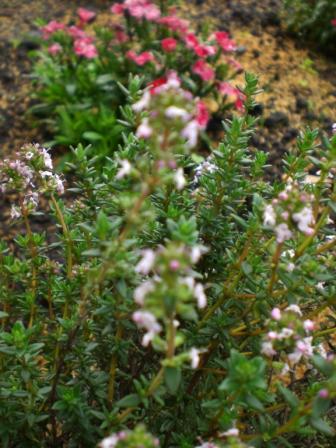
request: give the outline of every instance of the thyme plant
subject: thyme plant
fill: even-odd
[[[97,171],[89,149],[79,145],[72,153],[77,179],[65,187],[62,177],[54,172],[49,153],[38,145],[26,145],[11,159],[0,162],[1,195],[17,194],[11,212],[18,231],[15,241],[1,242],[0,259],[1,292],[0,373],[0,438],[2,447],[126,447],[256,447],[297,446],[307,440],[318,440],[331,446],[335,436],[329,411],[336,394],[336,361],[331,346],[335,329],[335,257],[336,237],[333,222],[336,209],[335,173],[336,169],[336,135],[319,139],[317,131],[306,130],[284,160],[282,179],[271,183],[265,180],[266,154],[249,148],[249,140],[254,131],[255,119],[247,114],[224,124],[225,137],[205,159],[195,150],[198,136],[209,120],[201,102],[185,89],[178,76],[171,73],[166,82],[144,91],[129,113],[137,128],[136,135],[129,133],[101,171]],[[55,232],[33,231],[36,212],[53,220]],[[246,74],[246,109],[253,107],[253,98],[257,91],[257,79]],[[310,173],[316,174],[312,183]]]

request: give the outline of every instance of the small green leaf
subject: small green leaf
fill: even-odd
[[[165,382],[169,391],[174,395],[177,391],[180,384],[182,375],[181,374],[181,370],[177,368],[173,367],[166,367],[165,370],[164,379],[165,377]]]
[[[319,418],[315,418],[313,416],[310,420],[310,423],[313,428],[322,433],[328,436],[334,436],[335,434],[335,432],[333,428],[325,421]]]
[[[285,400],[290,406],[291,408],[295,408],[298,406],[299,402],[299,401],[295,394],[281,384],[278,384],[278,389],[279,391],[283,396]]]
[[[116,405],[119,407],[135,407],[139,405],[140,403],[140,399],[138,395],[136,394],[129,394],[117,402]]]
[[[100,134],[96,132],[90,131],[86,131],[88,132],[84,132],[82,136],[83,136],[83,138],[92,142],[94,142],[98,141],[103,140],[103,136]]]

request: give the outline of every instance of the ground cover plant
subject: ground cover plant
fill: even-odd
[[[286,12],[286,19],[290,30],[319,45],[320,47],[330,51],[334,51],[336,36],[336,3],[332,0],[312,0],[308,1],[304,0],[285,0],[284,4]]]
[[[41,27],[42,39],[42,49],[37,54],[33,77],[36,83],[34,94],[38,103],[31,110],[40,117],[44,117],[52,136],[50,144],[67,145],[76,145],[81,142],[91,143],[95,155],[103,156],[114,151],[120,142],[122,134],[132,127],[126,110],[120,107],[127,105],[126,86],[131,92],[133,97],[140,88],[150,84],[154,88],[164,82],[171,71],[176,71],[184,86],[196,96],[212,102],[211,110],[222,118],[225,111],[233,107],[241,111],[244,99],[240,91],[230,82],[243,70],[234,57],[236,45],[227,32],[221,31],[209,32],[205,25],[203,31],[197,35],[192,29],[190,23],[178,16],[175,8],[168,6],[169,2],[161,2],[161,6],[151,1],[132,1],[112,4],[107,23],[101,23],[94,12],[80,8],[74,24],[70,25],[53,20]],[[136,80],[130,81],[129,73],[140,76]],[[97,18],[97,26],[89,25]]]
[[[317,131],[307,130],[284,160],[282,180],[270,183],[263,178],[267,155],[248,148],[256,121],[247,113],[225,124],[225,138],[203,161],[197,150],[197,139],[207,123],[208,114],[176,73],[170,73],[163,84],[147,88],[130,108],[130,123],[136,123],[136,133],[125,135],[120,149],[107,159],[98,172],[89,150],[80,145],[72,154],[77,178],[73,185],[65,185],[62,175],[55,173],[49,152],[37,144],[26,145],[11,158],[0,162],[1,195],[18,195],[11,208],[12,220],[26,227],[11,244],[1,243],[0,269],[2,298],[0,344],[0,445],[6,447],[22,446],[115,447],[259,447],[298,446],[308,439],[330,447],[335,436],[329,411],[336,394],[336,360],[329,345],[335,332],[335,257],[336,237],[333,221],[336,209],[336,135],[319,139]],[[58,230],[52,235],[31,230],[35,213],[43,213],[53,217]],[[258,80],[247,74],[244,93],[246,111],[253,109]],[[71,201],[61,198],[66,190],[73,195]],[[49,208],[38,207],[47,200]],[[310,173],[316,174],[312,183]]]

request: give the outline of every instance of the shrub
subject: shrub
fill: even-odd
[[[204,30],[199,37],[190,28],[189,22],[178,17],[173,8],[166,12],[150,1],[133,0],[123,3],[116,3],[112,6],[110,23],[97,25],[94,29],[88,25],[96,18],[94,13],[80,8],[76,25],[69,26],[54,20],[42,27],[42,50],[37,53],[33,76],[36,82],[35,96],[40,102],[31,109],[46,121],[54,137],[51,144],[76,145],[81,142],[91,143],[95,155],[106,155],[114,151],[121,140],[121,134],[131,127],[132,123],[125,124],[125,113],[119,108],[129,103],[124,88],[128,86],[132,101],[140,87],[150,84],[154,87],[163,82],[170,72],[176,72],[185,87],[195,95],[212,103],[212,108],[220,118],[231,105],[242,112],[244,105],[244,99],[240,91],[229,83],[243,69],[233,57],[236,46],[227,33],[219,31],[209,34]],[[130,84],[130,72],[138,76]]]
[[[290,30],[316,43],[327,50],[334,51],[334,43],[336,39],[336,3],[332,0],[312,0],[308,1],[304,0],[284,0],[284,2],[286,13],[286,19]]]
[[[298,139],[296,148],[285,158],[283,180],[269,183],[262,178],[267,155],[247,147],[256,120],[246,115],[225,124],[225,138],[205,161],[195,154],[196,137],[204,125],[204,111],[174,76],[142,97],[133,107],[139,118],[130,117],[138,123],[137,137],[130,132],[118,153],[107,159],[102,172],[97,172],[87,150],[80,145],[73,154],[78,180],[68,191],[72,200],[62,200],[63,178],[54,174],[49,153],[38,145],[26,145],[14,158],[0,163],[1,194],[18,193],[12,208],[12,219],[25,225],[25,235],[18,234],[13,244],[1,243],[0,269],[2,298],[0,344],[0,438],[2,447],[78,446],[91,447],[102,440],[101,447],[177,446],[195,447],[297,446],[297,441],[321,433],[328,437],[335,434],[328,422],[328,409],[336,394],[336,358],[328,353],[328,337],[334,333],[336,234],[330,223],[335,211],[336,136],[318,143],[317,132],[308,130]],[[39,199],[50,206],[38,211],[53,217],[57,230],[52,234],[32,231],[32,216],[37,210]],[[252,107],[257,80],[247,74],[246,105]],[[319,171],[317,183],[311,183],[308,174],[314,168]],[[145,432],[145,424],[158,440]]]

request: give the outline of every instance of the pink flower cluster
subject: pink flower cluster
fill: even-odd
[[[267,356],[274,356],[284,350],[289,350],[288,359],[290,365],[296,365],[302,358],[307,359],[312,358],[314,346],[312,346],[313,336],[308,336],[315,328],[315,323],[309,319],[302,321],[298,318],[302,317],[302,312],[299,306],[295,304],[291,304],[283,312],[278,308],[274,308],[271,313],[271,317],[277,328],[268,332],[265,340],[262,344],[261,352]]]
[[[5,159],[0,165],[0,192],[5,193],[11,190],[16,190],[20,192],[21,197],[19,206],[13,205],[11,211],[11,215],[12,219],[20,218],[23,211],[30,213],[36,210],[39,202],[39,193],[46,191],[56,192],[61,195],[64,191],[63,182],[59,175],[51,173],[53,167],[51,158],[47,150],[36,144],[22,146],[21,151],[16,153],[16,160]]]
[[[76,55],[89,59],[92,59],[98,56],[98,52],[94,42],[94,38],[88,35],[83,29],[84,26],[95,18],[96,14],[93,12],[84,8],[79,8],[77,12],[79,18],[79,22],[78,26],[74,25],[68,27],[64,24],[56,21],[52,21],[42,28],[42,34],[44,39],[47,40],[51,38],[56,32],[60,31],[64,32],[73,38],[73,48]],[[48,47],[48,52],[52,55],[56,55],[62,51],[62,47],[59,43],[55,42]]]
[[[173,32],[173,36],[165,37],[161,42],[161,47],[164,53],[173,53],[176,49],[179,43],[191,50],[198,59],[192,63],[191,71],[205,82],[214,82],[216,78],[216,72],[211,60],[222,51],[224,56],[236,50],[236,45],[227,32],[217,31],[209,38],[207,42],[201,42],[194,32],[189,31],[189,22],[176,16],[174,11],[168,16],[161,17],[156,6],[151,1],[145,0],[127,0],[123,3],[117,3],[112,6],[111,11],[115,14],[122,14],[127,12],[133,17],[140,19],[145,19],[160,25],[164,26]],[[217,81],[214,86],[218,87],[218,91],[223,95],[230,97],[238,111],[244,111],[244,106],[245,96],[237,89],[233,87],[227,82]],[[154,61],[154,56],[152,52],[148,51],[138,54],[131,50],[127,53],[127,57],[140,66]],[[230,58],[225,61],[238,72],[242,69],[240,65],[234,59]]]
[[[188,101],[188,109],[180,106],[171,105],[165,110],[164,115],[165,119],[172,120],[177,120],[182,124],[181,137],[185,139],[189,148],[196,146],[199,132],[206,128],[209,118],[209,113],[204,103],[200,101],[195,102],[191,93],[181,88],[181,81],[175,72],[170,72],[167,77],[161,78],[152,82],[144,93],[142,98],[138,102],[133,105],[133,109],[138,112],[145,110],[151,110],[152,98],[162,94],[165,96],[170,93],[173,98],[179,99],[184,98],[183,102]],[[156,119],[157,114],[152,110],[150,118],[144,118],[138,128],[136,133],[138,137],[147,139],[151,137],[153,132],[150,122]],[[190,107],[195,104],[194,108]]]
[[[182,246],[167,248],[160,247],[156,252],[151,249],[146,249],[142,251],[140,260],[134,270],[139,274],[146,276],[154,274],[152,277],[140,283],[134,292],[134,301],[144,309],[133,313],[133,320],[140,328],[144,328],[146,332],[141,343],[146,346],[161,332],[162,328],[155,316],[157,311],[162,306],[163,298],[168,292],[171,286],[165,283],[164,279],[169,274],[175,281],[177,288],[176,293],[178,296],[178,291],[184,291],[182,296],[186,301],[188,297],[191,299],[196,299],[198,308],[202,309],[206,307],[207,303],[207,299],[202,284],[196,282],[189,264],[196,264],[202,255],[207,250],[202,246],[196,246],[189,248]],[[199,352],[192,351],[192,364],[196,366]],[[158,307],[154,306],[155,300],[159,303]],[[177,320],[175,325],[179,326]]]
[[[223,95],[227,96],[228,98],[234,102],[235,106],[235,108],[239,111],[244,111],[244,105],[246,98],[244,94],[237,88],[233,87],[230,83],[226,82],[220,82],[219,85],[219,92]]]
[[[139,54],[137,54],[132,50],[131,50],[126,53],[127,58],[131,60],[137,64],[138,66],[142,66],[148,63],[149,62],[154,62],[155,59],[153,54],[150,52],[146,51]]]
[[[315,220],[311,204],[311,202],[314,198],[313,196],[299,190],[298,186],[290,183],[284,191],[280,192],[277,198],[273,199],[272,204],[267,204],[264,210],[264,225],[273,228],[275,232],[277,241],[280,244],[292,238],[294,228],[308,236],[313,235],[314,233]]]
[[[149,0],[125,0],[125,3],[115,3],[111,8],[111,12],[115,14],[123,14],[124,12],[128,12],[130,16],[134,17],[138,20],[142,20],[145,19],[151,21],[155,21],[159,19],[161,15],[161,11],[154,3]]]

